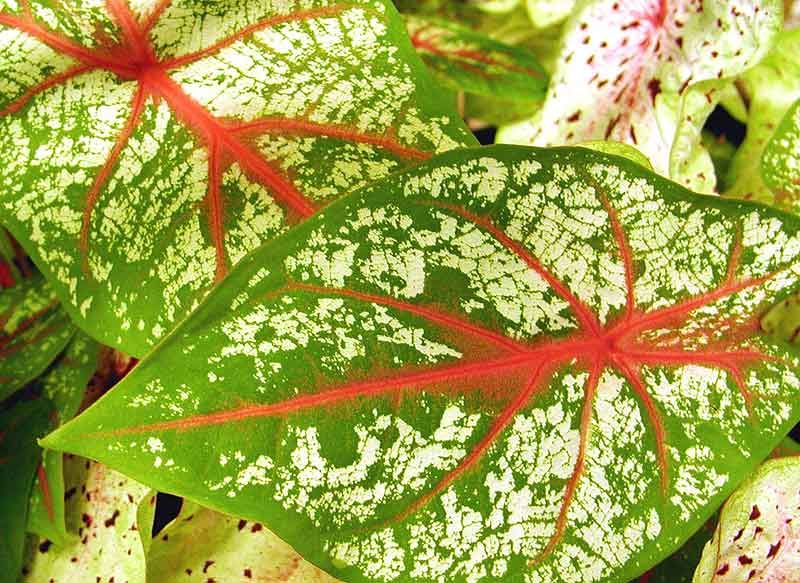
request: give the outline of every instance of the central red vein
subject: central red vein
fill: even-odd
[[[40,463],[37,469],[38,484],[42,494],[42,501],[46,511],[48,518],[51,523],[55,523],[55,515],[51,492],[48,479],[42,463]]]

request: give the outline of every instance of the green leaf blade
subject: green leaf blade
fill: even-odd
[[[56,21],[76,17],[75,6],[67,2],[53,24],[38,11],[0,11],[0,71],[20,81],[0,94],[0,156],[7,157],[0,202],[12,230],[54,286],[70,315],[96,339],[140,356],[185,316],[241,257],[342,194],[446,150],[476,143],[459,118],[437,92],[407,39],[403,22],[388,2],[365,0],[350,4],[319,1],[305,9],[295,5],[250,8],[231,1],[201,6],[185,2],[162,2],[137,12],[120,0],[95,9],[113,28],[101,47],[67,36]],[[33,71],[25,76],[30,59]]]
[[[45,444],[98,458],[138,478],[218,510],[263,522],[310,560],[344,581],[462,581],[525,576],[546,581],[607,581],[641,574],[694,532],[752,466],[770,451],[797,419],[798,353],[758,332],[757,313],[798,289],[800,224],[794,217],[756,205],[697,196],[629,161],[586,150],[498,147],[449,154],[345,199],[280,239],[279,245],[251,255],[176,332],[97,405],[47,439]],[[202,363],[187,379],[176,380],[169,373],[188,361]]]
[[[766,183],[775,193],[778,202],[788,199],[793,200],[800,196],[800,100],[797,100],[788,110],[764,150],[762,158],[762,174]]]

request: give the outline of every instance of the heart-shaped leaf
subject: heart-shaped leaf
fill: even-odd
[[[800,417],[800,358],[796,349],[759,332],[760,311],[800,288],[800,219],[765,206],[693,194],[629,161],[580,148],[545,150],[507,146],[453,152],[346,198],[244,261],[205,303],[108,395],[42,443],[99,459],[159,489],[178,493],[209,507],[264,523],[310,560],[344,581],[482,581],[523,579],[553,583],[624,580],[636,576],[678,547]]]
[[[54,9],[42,2],[0,3],[0,75],[9,81],[0,88],[0,155],[5,161],[0,184],[0,206],[10,229],[31,253],[76,321],[97,339],[140,356],[190,310],[241,256],[341,194],[440,151],[475,142],[455,113],[441,99],[407,39],[404,24],[389,2],[378,0],[292,2],[257,4],[227,1],[207,3],[179,0],[128,4],[126,0],[85,3],[58,3]]]
[[[137,525],[137,515],[140,503],[147,498],[151,490],[97,463],[74,456],[66,456],[64,461],[67,528],[72,536],[62,546],[45,539],[41,540],[26,565],[26,574],[21,583],[69,583],[103,581],[114,581],[132,583],[145,583],[145,557],[139,528],[149,534],[151,524]]]
[[[178,517],[154,539],[147,557],[149,580],[161,583],[205,583],[209,580],[227,582],[252,580],[285,583],[337,583],[332,577],[305,561],[288,545],[257,522],[250,522],[224,515],[185,500]]]
[[[800,97],[800,30],[781,32],[773,49],[761,63],[743,76],[737,84],[746,95],[750,103],[746,138],[734,156],[726,183],[725,196],[749,199],[777,205],[788,210],[796,211],[800,206],[800,201],[796,197],[777,196],[763,180],[762,171],[762,159],[764,150],[780,122],[793,102]]]
[[[72,418],[78,410],[85,393],[88,382],[97,368],[99,352],[99,345],[79,331],[72,339],[64,352],[47,373],[35,381],[36,389],[53,404],[54,413],[51,417],[51,427],[55,428]],[[42,463],[37,472],[37,478],[31,496],[28,523],[28,530],[54,542],[63,543],[67,533],[64,518],[64,495],[63,454],[48,449],[43,456]]]
[[[0,289],[0,401],[42,373],[65,347],[75,330],[48,283],[39,275],[34,275],[7,289]]]
[[[542,111],[530,121],[506,128],[499,136],[499,141],[543,146],[573,144],[590,140],[609,139],[635,145],[649,158],[658,172],[688,185],[707,184],[711,177],[697,175],[712,170],[707,154],[696,160],[699,139],[690,147],[682,146],[673,151],[673,144],[685,123],[695,127],[697,135],[717,98],[708,86],[695,92],[689,104],[684,99],[696,84],[732,78],[763,59],[782,24],[782,6],[779,0],[690,0],[631,2],[612,0],[594,0],[583,5],[574,15],[565,34],[561,55]]]
[[[44,399],[35,401],[19,403],[13,407],[0,413],[0,520],[2,524],[0,531],[0,583],[17,583],[21,571],[28,501],[36,470],[41,458],[41,450],[35,441],[49,429],[49,419],[50,406]]]
[[[762,174],[766,184],[774,191],[779,203],[787,198],[796,201],[795,206],[800,203],[800,147],[800,98],[789,109],[767,145],[762,158]]]
[[[800,456],[769,460],[731,496],[722,509],[719,523],[712,539],[705,547],[702,559],[693,579],[694,583],[733,583],[744,582],[757,583],[790,582],[795,580],[800,572]]]
[[[409,15],[405,17],[412,43],[424,61],[443,85],[454,90],[489,96],[500,96],[504,99],[530,102],[544,100],[548,82],[547,75],[532,53],[523,48],[505,44],[448,21]]]

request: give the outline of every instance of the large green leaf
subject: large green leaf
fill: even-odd
[[[762,174],[766,183],[773,191],[779,203],[787,199],[794,200],[800,199],[800,98],[789,109],[764,150],[762,161]],[[795,202],[794,206],[800,209],[800,202]],[[800,56],[797,63],[800,64]]]
[[[94,338],[139,356],[195,306],[213,284],[246,253],[341,194],[443,150],[475,142],[453,110],[447,107],[410,46],[403,22],[387,0],[257,3],[226,0],[203,4],[189,0],[131,2],[112,0],[88,3],[60,2],[52,9],[47,2],[0,2],[0,73],[7,81],[0,88],[0,207],[5,221],[47,276],[70,313]]]
[[[0,524],[0,583],[17,583],[21,569],[27,513],[28,501],[36,469],[40,462],[41,450],[35,441],[49,429],[48,415],[51,409],[49,404],[43,400],[28,402],[22,402],[7,410],[0,413]]]
[[[766,146],[791,104],[800,97],[800,30],[781,32],[773,49],[761,64],[744,75],[738,84],[749,99],[749,113],[746,138],[734,156],[726,183],[726,196],[756,200],[776,204],[787,209],[796,211],[800,206],[800,198],[776,196],[763,180],[762,171],[762,156]]]
[[[98,403],[42,443],[93,457],[159,489],[177,493],[211,508],[264,523],[307,558],[344,581],[467,581],[518,580],[591,583],[635,577],[679,546],[800,417],[800,358],[796,349],[759,332],[760,311],[800,289],[800,218],[754,204],[696,195],[624,159],[581,148],[546,150],[507,146],[454,152],[351,195],[245,260],[205,303]]]
[[[75,330],[48,283],[38,274],[22,281],[10,288],[0,290],[0,401],[42,373],[65,347]]]
[[[442,84],[452,89],[482,95],[526,102],[543,101],[548,85],[547,75],[532,53],[526,49],[505,44],[461,26],[447,21],[409,15],[405,17],[412,43],[424,61],[435,74]]]
[[[705,547],[701,561],[694,578],[694,583],[775,583],[796,581],[800,570],[800,456],[769,460],[731,496],[722,509],[719,523],[712,539]]]
[[[71,536],[64,544],[55,544],[48,540],[41,540],[26,565],[26,574],[21,583],[89,583],[97,581],[108,582],[145,583],[145,556],[139,527],[149,534],[150,524],[140,525],[136,523],[140,503],[147,498],[151,490],[97,463],[74,456],[66,456],[64,466],[67,499],[66,504],[67,527]]]
[[[260,524],[227,516],[199,506],[190,502],[184,502],[178,517],[159,534],[153,542],[147,557],[149,580],[158,583],[207,583],[208,579],[227,583],[257,581],[288,583],[337,583],[334,579],[301,558],[292,548]]]
[[[610,139],[635,145],[649,158],[658,172],[688,185],[708,187],[712,165],[698,143],[700,128],[724,89],[724,83],[760,61],[767,52],[782,24],[781,0],[689,0],[633,2],[595,0],[581,4],[568,25],[560,58],[544,105],[540,113],[529,121],[505,128],[499,135],[499,141],[543,146],[573,144],[590,140]],[[688,144],[676,139],[686,130],[685,126],[693,127]]]
[[[98,365],[99,345],[85,335],[79,332],[73,338],[64,352],[49,371],[35,382],[35,388],[53,404],[55,414],[51,416],[51,426],[54,428],[71,419],[77,412],[85,393],[87,385]],[[64,494],[63,455],[59,452],[49,450],[44,453],[42,463],[37,472],[37,479],[31,495],[28,523],[28,530],[54,542],[63,543],[67,533],[64,518]]]

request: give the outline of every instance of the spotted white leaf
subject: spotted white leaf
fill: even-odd
[[[703,185],[706,191],[713,182],[708,154],[699,150],[699,138],[675,148],[676,139],[687,124],[695,128],[696,138],[711,107],[703,107],[704,100],[710,105],[719,98],[705,90],[692,90],[699,84],[732,79],[761,60],[769,49],[782,24],[782,6],[779,0],[736,0],[732,2],[716,0],[648,0],[625,2],[613,0],[594,0],[580,5],[568,24],[561,53],[543,109],[531,120],[507,127],[499,135],[499,141],[544,146],[575,144],[583,141],[609,139],[635,145],[649,158],[658,172],[689,186]],[[687,96],[693,96],[691,103],[685,103]]]
[[[441,151],[475,142],[449,104],[445,106],[407,39],[403,22],[387,0],[314,0],[198,3],[190,0],[109,0],[105,2],[18,2],[0,4],[0,75],[5,81],[0,87],[0,155],[5,163],[0,181],[1,217],[43,270],[74,319],[95,338],[139,356],[183,318],[244,254],[311,214],[337,196]]]

